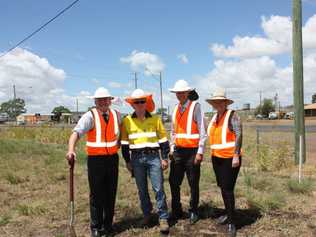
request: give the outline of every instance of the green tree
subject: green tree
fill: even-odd
[[[316,103],[316,93],[312,95],[312,103]]]
[[[255,111],[255,115],[260,114],[264,115],[264,116],[268,117],[269,113],[273,111],[275,111],[275,105],[273,104],[273,100],[271,99],[266,99],[266,97],[263,101],[262,107],[261,105],[257,106]]]
[[[62,113],[71,113],[71,111],[67,108],[63,106],[57,106],[59,107],[55,107],[52,112],[54,115],[54,120],[58,122],[60,121],[60,116],[61,118]]]
[[[0,112],[4,112],[8,114],[11,119],[14,119],[19,115],[26,112],[27,111],[25,107],[25,102],[24,100],[20,98],[15,98],[17,99],[10,100],[6,102],[3,102],[0,107]]]

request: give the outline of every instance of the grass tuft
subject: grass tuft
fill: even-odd
[[[295,179],[290,179],[287,183],[288,190],[293,193],[306,194],[308,194],[312,192],[314,183],[311,179],[303,179],[300,184],[299,181]]]

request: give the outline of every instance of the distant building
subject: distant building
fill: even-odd
[[[304,111],[305,117],[310,117],[314,116],[312,117],[316,116],[316,103],[312,103],[314,104],[311,104],[304,106]]]
[[[21,125],[28,124],[38,124],[52,121],[52,118],[53,114],[42,114],[37,113],[33,114],[22,114],[18,116],[17,117],[17,124]]]

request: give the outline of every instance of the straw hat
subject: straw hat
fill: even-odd
[[[177,80],[173,88],[169,89],[169,91],[175,93],[179,92],[190,91],[194,90],[194,88],[192,88],[189,86],[187,81],[183,80]]]
[[[93,96],[89,96],[89,98],[95,99],[100,98],[106,98],[110,97],[111,99],[115,99],[114,98],[109,92],[106,88],[102,87],[98,87]]]
[[[135,100],[144,99],[146,99],[146,109],[149,113],[150,112],[154,111],[155,107],[155,106],[154,102],[152,98],[152,94],[145,93],[142,89],[135,89],[130,96],[125,98],[125,101],[131,105],[132,105]]]
[[[218,89],[214,92],[212,97],[208,99],[205,100],[210,104],[211,104],[212,106],[214,101],[218,101],[222,100],[226,101],[226,105],[230,105],[230,104],[234,103],[234,101],[226,97],[226,94],[224,89],[222,88],[220,88]]]

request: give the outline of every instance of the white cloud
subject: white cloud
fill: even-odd
[[[224,46],[226,45],[216,43],[211,45],[210,48],[216,57],[226,57],[249,58],[264,56],[270,56],[290,52],[292,47],[292,23],[290,17],[276,16],[271,16],[268,20],[264,15],[261,19],[262,21],[261,26],[263,30],[264,36],[235,36],[233,39],[233,45],[229,46]],[[316,49],[316,15],[315,15],[308,19],[305,25],[302,30],[303,34],[303,41],[304,49]]]
[[[121,88],[122,86],[122,84],[117,82],[112,82],[112,81],[108,83],[108,86],[112,88]]]
[[[251,107],[256,107],[259,103],[259,92],[262,91],[263,98],[272,98],[277,92],[282,106],[285,105],[293,104],[293,94],[292,65],[283,68],[278,66],[274,60],[266,56],[261,58],[247,59],[238,61],[234,60],[219,60],[214,63],[215,68],[205,76],[197,76],[194,78],[196,81],[198,91],[203,99],[210,97],[218,87],[226,88],[228,96],[232,98],[236,103],[231,108],[240,108],[245,103],[251,103]],[[311,103],[311,94],[315,93],[316,83],[313,79],[316,72],[316,54],[314,55],[309,55],[304,58],[304,87],[305,103]],[[210,110],[210,108],[207,104],[202,102],[204,109]]]
[[[186,55],[187,54],[181,54],[177,55],[177,58],[184,64],[188,64],[189,61]]]
[[[157,56],[157,55],[146,52],[140,52],[136,50],[134,50],[129,56],[120,58],[120,61],[123,63],[130,64],[131,69],[135,71],[138,71],[143,70],[146,75],[154,74],[158,74],[160,72],[164,70],[165,66],[161,59]]]
[[[16,96],[25,100],[27,111],[29,113],[33,113],[37,112],[44,113],[50,113],[55,106],[63,105],[74,111],[76,107],[76,98],[78,98],[79,109],[86,109],[86,105],[91,104],[90,100],[86,98],[87,92],[82,92],[76,97],[67,95],[63,88],[66,77],[66,73],[62,69],[58,69],[51,65],[48,60],[37,55],[25,49],[18,48],[0,59],[0,103],[13,99],[13,85],[15,85],[16,91]]]

